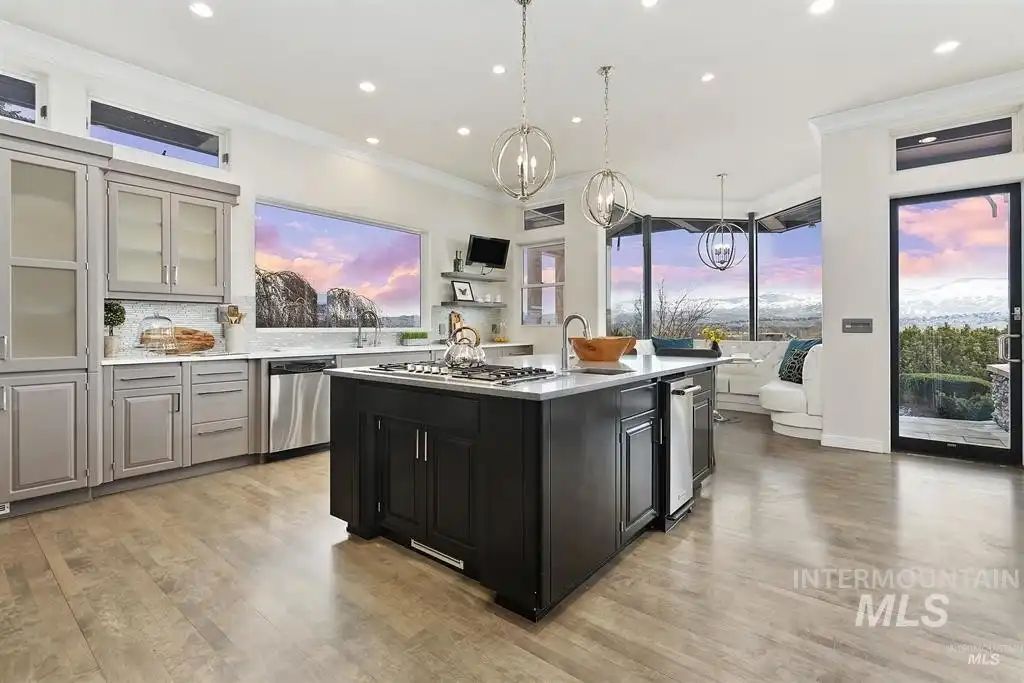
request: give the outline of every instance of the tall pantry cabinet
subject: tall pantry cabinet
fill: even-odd
[[[103,171],[112,155],[109,144],[63,135],[25,124],[0,120],[0,511],[19,500],[86,487],[89,473],[89,378],[96,375],[101,352],[89,339],[99,339],[100,311],[90,311],[90,302],[101,300],[98,273],[90,273],[90,252],[96,252],[103,218]]]

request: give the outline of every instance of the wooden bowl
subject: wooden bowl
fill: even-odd
[[[622,355],[634,348],[636,344],[636,337],[597,337],[588,339],[583,337],[571,337],[570,341],[576,354],[581,361],[602,362],[611,362],[618,361]]]

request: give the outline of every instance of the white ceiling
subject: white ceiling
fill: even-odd
[[[595,169],[601,162],[601,83],[595,71],[600,64],[614,64],[612,162],[655,198],[715,198],[715,172],[730,171],[730,198],[752,200],[818,172],[818,151],[807,123],[809,117],[1024,67],[1019,27],[1024,24],[1024,3],[1019,0],[838,0],[832,13],[813,17],[806,10],[810,0],[664,0],[648,11],[639,0],[534,0],[531,10],[530,118],[553,136],[563,176]],[[381,138],[381,149],[490,187],[489,148],[497,133],[518,121],[518,4],[507,0],[209,0],[216,15],[204,21],[188,12],[189,0],[0,0],[0,17],[356,141],[372,136]],[[950,38],[963,44],[953,55],[934,56],[933,47]],[[357,89],[362,80],[373,80],[378,90],[370,96]],[[496,62],[509,67],[504,77],[490,73]],[[706,86],[699,77],[710,70],[718,77]],[[455,134],[460,125],[473,129],[467,138]],[[569,123],[574,114],[585,118],[580,126]]]

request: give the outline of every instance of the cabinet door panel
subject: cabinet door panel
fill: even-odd
[[[0,152],[0,281],[4,286],[0,287],[0,372],[73,369],[85,368],[86,363],[87,292],[86,273],[86,166],[18,153]]]
[[[712,394],[702,392],[694,400],[693,450],[693,461],[694,483],[697,484],[711,474],[714,465],[713,442],[713,430],[714,426],[713,417]]]
[[[182,439],[181,388],[167,389],[150,389],[116,392],[114,418],[114,453],[115,479],[182,467]]]
[[[223,265],[224,233],[224,218],[223,205],[217,202],[172,194],[171,199],[171,291],[177,294],[224,295],[224,269]]]
[[[430,429],[424,442],[428,476],[428,487],[427,544],[463,559],[466,553],[476,546],[474,523],[474,447],[473,441]]]
[[[415,424],[399,420],[382,418],[379,433],[380,460],[382,481],[381,492],[382,524],[400,533],[415,537],[422,538],[424,529],[425,500],[423,474],[421,466],[421,431]]]
[[[0,503],[55,493],[86,486],[86,394],[84,373],[36,378],[10,378],[0,381],[0,461]]]
[[[120,292],[166,293],[171,291],[169,268],[170,264],[170,195],[165,192],[111,183],[109,187],[108,226],[108,291]]]
[[[621,519],[622,543],[626,542],[642,530],[656,515],[657,492],[656,487],[657,454],[655,438],[656,417],[650,416],[622,422],[621,443]]]

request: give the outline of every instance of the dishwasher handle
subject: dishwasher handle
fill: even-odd
[[[676,396],[687,396],[695,394],[702,390],[702,385],[695,385],[684,389],[676,389],[671,391],[671,395]]]

